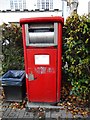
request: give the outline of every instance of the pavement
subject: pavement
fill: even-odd
[[[80,120],[80,119],[89,120],[90,118],[90,116],[86,115],[84,115],[84,116],[79,113],[79,112],[76,114],[74,114],[63,106],[55,106],[47,104],[41,103],[33,103],[27,102],[25,107],[21,109],[22,108],[19,108],[11,107],[12,102],[6,102],[5,99],[4,101],[0,95],[1,98],[0,101],[0,119],[5,120],[12,120],[16,119],[17,120],[21,119],[22,120],[56,120],[73,119],[71,120],[75,119]],[[1,91],[2,87],[0,90],[0,94],[1,94]]]
[[[2,110],[1,108],[0,113],[2,120],[10,120],[19,119],[23,120],[23,119],[27,120],[27,119],[31,120],[29,119],[34,120],[40,120],[38,119],[45,120],[59,120],[70,119],[74,120],[72,119],[79,119],[77,120],[83,119],[87,120],[87,119],[89,120],[90,118],[90,116],[86,116],[88,115],[84,116],[79,114],[74,115],[69,111],[64,108],[65,107],[58,106],[44,105],[46,104],[42,105],[44,104],[39,105],[41,104],[31,103],[27,103],[26,107],[22,109],[12,108],[9,107],[11,103],[9,102],[3,102],[2,105]]]

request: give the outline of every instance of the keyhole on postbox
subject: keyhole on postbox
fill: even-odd
[[[29,75],[29,80],[34,80],[34,75],[31,71]]]

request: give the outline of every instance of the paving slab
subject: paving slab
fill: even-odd
[[[10,116],[8,116],[12,109],[10,108],[8,108],[8,110],[7,108],[5,112],[3,112],[2,117],[3,118],[8,118]]]
[[[25,112],[23,118],[34,118],[34,114],[31,112]]]
[[[23,117],[25,113],[25,109],[21,109],[23,110],[19,110],[19,113],[18,118],[23,118]]]
[[[19,110],[17,109],[12,109],[8,116],[10,118],[18,118],[19,114]]]
[[[54,111],[52,112],[51,113],[51,118],[55,118],[58,119],[58,112]]]
[[[49,111],[45,113],[45,118],[51,118],[51,112]]]

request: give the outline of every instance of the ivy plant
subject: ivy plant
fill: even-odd
[[[79,16],[79,15],[75,13],[68,17],[67,19],[63,29],[63,69],[64,75],[68,76],[65,78],[71,83],[72,87],[72,92],[71,90],[70,94],[74,94],[79,96],[84,99],[90,99],[89,94],[90,96],[90,20],[88,16],[87,15]]]

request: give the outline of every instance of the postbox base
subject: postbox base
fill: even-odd
[[[54,109],[61,108],[61,106],[57,106],[57,103],[41,103],[31,102],[27,101],[26,108],[26,110],[30,110],[32,108],[42,108],[51,109],[54,108],[52,109],[56,108]]]

